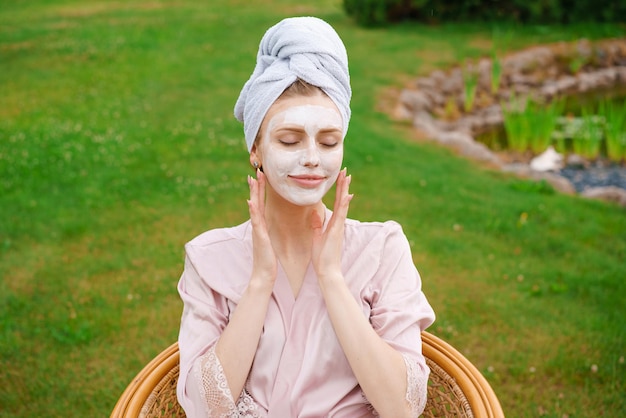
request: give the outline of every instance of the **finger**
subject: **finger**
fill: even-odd
[[[343,236],[344,227],[347,216],[349,205],[353,195],[348,194],[349,189],[349,185],[351,181],[351,176],[346,176],[345,170],[338,180],[338,189],[333,212],[327,228],[326,235],[332,235],[338,238]]]
[[[263,172],[258,169],[257,168],[258,190],[258,196],[257,194],[258,205],[260,212],[264,214],[265,210],[265,196],[266,178]]]
[[[350,186],[352,178],[350,174],[349,176],[345,176],[342,180],[341,189],[336,198],[335,205],[334,209],[339,219],[346,219],[349,207],[349,204],[353,197],[353,195],[349,194],[349,186]]]
[[[264,202],[262,190],[263,188],[262,184],[262,180],[255,179],[249,175],[248,181],[250,185],[250,200],[249,198],[248,203],[250,214],[250,216],[252,223],[254,229],[258,230],[264,226]]]
[[[247,201],[249,209],[250,216],[253,226],[258,223],[258,200],[257,196],[258,192],[258,186],[256,181],[250,176],[248,176],[248,182],[250,190],[250,197]]]
[[[344,169],[339,172],[336,182],[335,200],[333,207],[333,212],[337,210],[340,204],[341,199],[345,192],[346,169]]]
[[[346,185],[347,173],[347,168],[344,168],[340,173],[338,177],[337,186],[337,197],[342,196],[345,194],[347,183]]]

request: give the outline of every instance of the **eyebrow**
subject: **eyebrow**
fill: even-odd
[[[301,132],[305,132],[305,129],[299,126],[284,126],[282,127],[277,128],[273,131],[277,132],[284,131]],[[326,127],[319,129],[318,133],[323,133],[342,132],[342,129],[338,127]]]
[[[323,128],[319,130],[319,133],[329,133],[338,132],[342,132],[342,129],[337,127],[333,127],[331,128]]]

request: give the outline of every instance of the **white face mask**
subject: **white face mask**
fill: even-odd
[[[268,113],[269,119],[264,131],[260,146],[263,159],[263,169],[270,185],[284,199],[296,205],[307,206],[319,203],[335,182],[341,168],[343,156],[343,128],[342,117],[331,100],[325,96],[316,98],[298,97],[281,100],[275,104],[276,108]]]

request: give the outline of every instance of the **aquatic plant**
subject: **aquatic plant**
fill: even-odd
[[[492,94],[496,94],[498,92],[501,80],[503,69],[502,64],[495,51],[496,50],[492,51],[491,72],[491,81],[490,85]]]
[[[478,86],[478,74],[473,70],[466,70],[463,75],[464,87],[464,110],[469,113],[473,110],[475,99]]]
[[[606,143],[606,149],[607,157],[612,161],[619,162],[626,158],[626,104],[622,103],[621,104],[611,101],[605,100],[600,103],[599,108],[599,113],[603,116],[605,121],[604,126],[604,136]]]
[[[562,100],[555,100],[545,106],[533,101],[529,102],[525,115],[526,120],[529,132],[529,145],[532,152],[538,154],[546,150],[552,143],[558,117],[562,114],[564,108],[564,104]]]
[[[503,103],[501,106],[503,114],[503,119],[506,135],[508,147],[513,151],[524,152],[528,149],[528,128],[524,110],[526,108],[526,104],[519,99],[512,95],[508,103]]]
[[[525,104],[513,96],[507,105],[503,106],[504,124],[509,147],[514,151],[523,152],[529,149],[536,155],[546,150],[553,142],[553,135],[555,131],[558,118],[563,111],[564,103],[560,99],[545,105],[529,99]]]
[[[582,114],[578,128],[573,134],[572,141],[573,151],[580,156],[590,159],[596,159],[600,154],[601,147],[603,136],[604,117],[595,114],[590,109],[586,107],[582,109]]]
[[[503,30],[497,27],[492,30],[491,67],[491,79],[490,86],[491,92],[494,96],[499,91],[503,70],[503,66],[501,61],[499,58],[499,52],[510,50],[510,46],[513,35],[512,30]]]

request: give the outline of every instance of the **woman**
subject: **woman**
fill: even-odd
[[[181,357],[178,399],[189,417],[401,417],[418,416],[424,408],[428,370],[422,355],[420,333],[434,321],[434,314],[421,290],[421,280],[413,264],[409,245],[398,223],[362,223],[348,218],[350,176],[342,168],[343,144],[350,117],[350,90],[346,51],[336,32],[326,22],[310,17],[285,19],[268,30],[261,41],[256,68],[240,94],[234,113],[243,124],[252,166],[256,168],[256,178],[248,177],[250,197],[248,201],[250,220],[238,226],[208,231],[186,244],[185,269],[178,287],[184,306],[179,339]],[[322,199],[336,182],[336,193],[333,212],[324,207]]]

